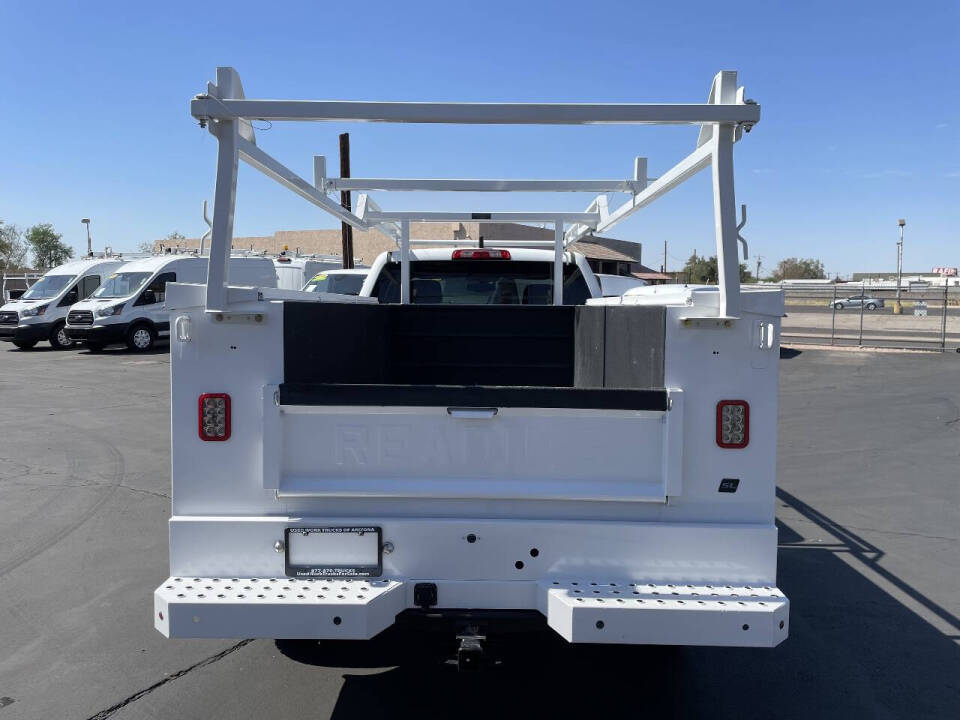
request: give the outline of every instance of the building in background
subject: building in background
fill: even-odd
[[[960,286],[960,274],[957,267],[937,267],[928,272],[913,273],[904,271],[902,275],[902,286],[906,287],[911,283],[926,282],[933,286],[946,286],[953,287]],[[857,283],[863,283],[871,286],[896,287],[897,281],[897,274],[895,270],[891,272],[856,272],[852,274],[850,282]]]
[[[477,243],[482,237],[485,244],[495,244],[499,241],[554,240],[554,229],[513,223],[415,223],[411,224],[411,241],[424,240],[457,243]],[[570,246],[572,250],[585,256],[594,272],[606,274],[637,277],[651,283],[673,282],[671,276],[651,269],[642,264],[642,243],[599,236],[589,235]],[[342,245],[340,229],[278,231],[270,236],[234,237],[234,249],[277,254],[285,250],[302,254],[341,255]],[[368,266],[382,252],[396,249],[396,245],[379,232],[354,230],[353,239],[355,262]],[[194,250],[199,249],[199,238],[188,238],[179,242],[175,249]],[[164,251],[163,240],[154,244],[154,251]]]

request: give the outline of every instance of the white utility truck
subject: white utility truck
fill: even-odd
[[[170,332],[169,313],[166,303],[167,284],[176,282],[203,283],[206,277],[208,258],[194,255],[160,254],[127,263],[112,273],[88,299],[73,306],[67,316],[66,335],[74,342],[82,342],[90,351],[99,351],[111,344],[125,343],[132,351],[149,351],[158,340],[167,338]],[[230,268],[235,284],[264,287],[275,287],[276,277],[271,259],[257,256],[230,257]]]
[[[774,520],[779,325],[784,305],[780,291],[740,291],[733,165],[733,144],[759,120],[759,106],[745,99],[733,72],[720,72],[705,104],[481,104],[248,100],[233,68],[219,68],[216,82],[192,101],[192,115],[219,140],[215,206],[207,286],[172,284],[166,297],[172,320],[172,517],[170,521],[170,575],[154,592],[154,623],[164,636],[184,638],[370,638],[399,620],[444,618],[456,627],[461,663],[475,664],[488,636],[506,619],[537,617],[570,642],[772,647],[788,636],[788,601],[776,587],[777,531]],[[466,180],[326,177],[324,158],[316,158],[313,183],[298,176],[257,145],[251,120],[487,124],[663,123],[693,126],[700,131],[693,153],[652,181],[639,157],[632,177],[620,180]],[[287,299],[278,291],[232,287],[228,268],[239,158],[358,230],[376,230],[396,241],[398,249],[373,267],[361,295]],[[601,298],[598,286],[574,298],[575,274],[596,285],[568,246],[592,232],[602,232],[708,166],[712,171],[719,287],[638,287],[621,297]],[[330,194],[366,190],[591,192],[597,197],[580,212],[407,211],[382,209],[364,192],[347,211]],[[506,242],[489,247],[411,251],[410,222],[550,223],[555,231],[549,251]],[[618,208],[607,201],[616,192],[628,197]]]
[[[19,298],[0,307],[0,340],[9,341],[21,349],[30,349],[39,342],[46,341],[55,349],[64,349],[73,346],[73,341],[67,334],[65,328],[68,312],[74,304],[86,298],[97,289],[109,274],[126,262],[118,256],[100,255],[71,261],[50,270],[24,292]]]

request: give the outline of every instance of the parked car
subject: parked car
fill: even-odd
[[[884,299],[867,295],[860,295],[858,296],[852,296],[844,298],[838,298],[830,302],[829,306],[838,310],[843,310],[845,307],[858,308],[862,306],[869,310],[874,310],[884,307]]]
[[[361,269],[330,269],[324,270],[312,276],[301,289],[306,292],[343,294],[350,295],[358,295],[369,273],[369,268]]]

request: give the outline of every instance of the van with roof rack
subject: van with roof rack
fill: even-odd
[[[67,315],[65,331],[71,342],[80,342],[89,350],[97,352],[112,344],[126,344],[129,349],[137,352],[151,350],[157,341],[169,339],[170,330],[169,313],[166,306],[167,283],[204,283],[207,274],[208,258],[194,255],[163,254],[130,262],[118,267],[88,299],[75,305]],[[261,287],[276,287],[276,277],[270,257],[231,257],[229,264],[232,283]]]
[[[276,288],[290,290],[300,290],[311,278],[324,271],[342,268],[342,259],[336,256],[308,256],[292,254],[285,251],[273,258],[277,279]]]
[[[0,307],[0,340],[11,342],[22,350],[31,349],[39,342],[48,342],[55,349],[67,349],[75,343],[65,331],[68,312],[73,305],[91,295],[112,272],[126,262],[119,256],[107,256],[101,255],[71,261],[48,271],[16,299]]]

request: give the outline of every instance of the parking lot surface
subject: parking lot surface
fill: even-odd
[[[169,359],[166,353],[18,351],[0,348],[0,718],[185,718],[576,717],[618,714],[724,718],[957,718],[960,706],[960,355],[949,354],[876,354],[860,352],[785,351],[781,366],[778,517],[780,528],[779,585],[791,599],[791,637],[777,649],[570,647],[550,632],[520,636],[505,646],[503,664],[481,674],[461,676],[447,663],[445,644],[393,629],[370,643],[312,643],[257,641],[168,641],[152,629],[152,591],[167,575],[167,519],[169,515]]]

